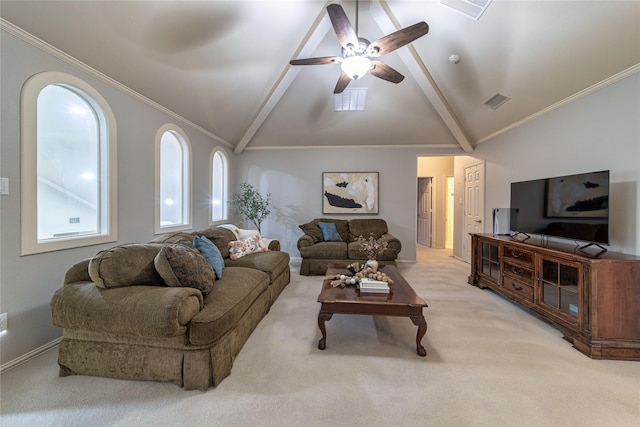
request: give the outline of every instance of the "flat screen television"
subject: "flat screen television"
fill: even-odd
[[[517,234],[521,233],[525,235],[535,234],[577,240],[591,244],[609,244],[609,171],[600,171],[511,183],[510,222],[510,229]]]

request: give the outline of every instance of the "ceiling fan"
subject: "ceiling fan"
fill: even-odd
[[[356,1],[356,31],[352,26],[343,9],[339,4],[330,4],[327,8],[328,14],[335,32],[342,47],[342,56],[321,57],[291,60],[290,65],[316,65],[340,63],[342,71],[334,90],[335,94],[342,93],[351,81],[359,79],[368,73],[377,77],[397,84],[404,79],[403,75],[391,67],[377,60],[373,59],[393,51],[419,38],[428,33],[429,27],[425,22],[420,22],[387,35],[373,42],[357,36],[358,3]]]

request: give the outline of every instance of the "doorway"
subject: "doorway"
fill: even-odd
[[[447,195],[446,200],[446,214],[445,219],[446,223],[445,232],[445,249],[453,249],[454,229],[454,212],[455,206],[454,202],[455,198],[455,182],[454,177],[450,176],[446,178]]]
[[[417,242],[421,245],[432,247],[432,222],[433,212],[432,189],[432,178],[418,178],[418,199],[417,204],[418,208],[417,217]]]

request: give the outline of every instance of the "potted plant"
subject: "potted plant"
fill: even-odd
[[[241,193],[234,194],[228,203],[231,209],[234,213],[239,214],[242,218],[251,222],[256,226],[259,233],[261,232],[261,222],[270,214],[270,210],[269,206],[271,197],[271,193],[267,193],[264,197],[250,184],[244,182],[240,184]]]

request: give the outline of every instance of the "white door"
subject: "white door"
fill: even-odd
[[[470,233],[479,233],[483,232],[484,196],[484,164],[482,163],[465,168],[464,220],[463,253],[463,260],[471,264],[471,240]]]
[[[432,243],[431,231],[432,227],[432,178],[418,178],[418,210],[417,229],[418,231],[417,240],[419,244],[431,247]]]

